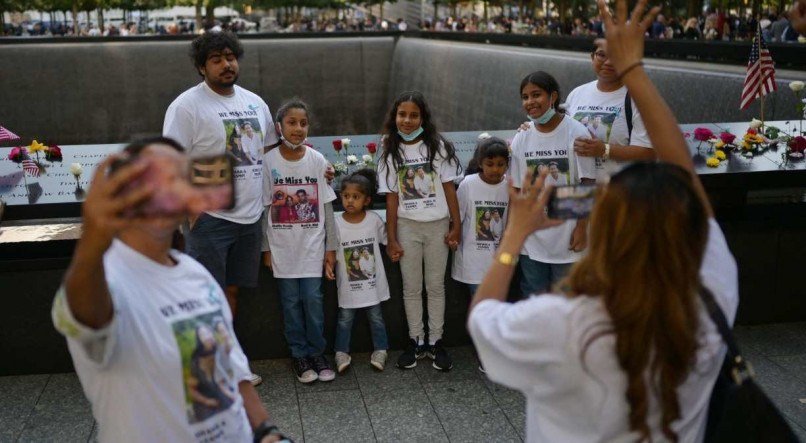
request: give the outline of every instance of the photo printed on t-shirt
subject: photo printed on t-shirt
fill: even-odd
[[[250,166],[262,164],[263,148],[263,143],[264,135],[261,128],[259,119],[255,118],[238,118],[236,119],[226,119],[222,120],[225,129],[226,139],[226,152],[232,155],[235,159],[235,166]]]
[[[233,335],[225,323],[222,311],[216,311],[177,321],[172,326],[182,358],[183,378],[185,389],[186,410],[190,424],[201,422],[229,408],[238,396],[233,389],[233,372],[230,362],[230,354],[233,344]]]
[[[296,184],[292,185],[276,184],[273,187],[271,210],[271,220],[273,226],[307,223],[319,223],[319,206],[318,183],[310,183],[308,184]]]
[[[545,170],[549,171],[545,181],[545,185],[560,186],[571,184],[571,177],[569,167],[569,162],[567,157],[542,157],[540,158],[526,158],[527,169],[532,173],[537,174]]]
[[[398,177],[400,193],[404,201],[428,199],[436,197],[436,192],[437,174],[433,170],[429,163],[414,163],[401,166],[398,171]]]
[[[347,272],[349,282],[356,282],[370,280],[374,280],[376,273],[376,269],[374,249],[373,243],[371,241],[364,244],[350,247],[343,247],[344,261]]]
[[[613,125],[621,110],[621,107],[584,106],[580,106],[574,115],[573,118],[581,123],[586,129],[591,139],[601,140],[606,143],[609,141]],[[596,157],[596,167],[599,168],[603,167],[603,162],[600,157]]]
[[[506,209],[506,202],[485,202],[477,201],[475,208],[475,233],[477,242],[492,242],[496,244],[500,241],[501,236],[503,232],[504,222],[504,213]],[[479,206],[485,204],[495,204],[498,206]],[[488,246],[483,249],[490,248]]]

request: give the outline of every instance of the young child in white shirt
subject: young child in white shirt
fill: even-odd
[[[387,243],[385,222],[375,213],[367,210],[372,204],[372,196],[377,193],[377,176],[374,170],[365,168],[354,172],[341,182],[341,198],[344,212],[335,217],[335,223],[338,248],[337,253],[337,272],[330,263],[326,271],[327,278],[333,280],[337,275],[339,311],[335,343],[335,360],[338,373],[347,369],[352,362],[349,354],[351,334],[355,315],[359,309],[365,309],[369,321],[374,350],[370,357],[370,364],[379,371],[383,371],[387,359],[388,339],[380,302],[390,299],[390,294],[382,259],[380,245]]]
[[[278,130],[282,135],[281,145],[265,154],[263,161],[263,192],[266,209],[266,240],[263,245],[265,266],[271,269],[278,282],[279,294],[283,311],[285,336],[294,360],[294,370],[299,381],[305,383],[334,380],[335,374],[325,356],[324,319],[321,285],[324,262],[334,263],[336,246],[332,202],[336,197],[325,177],[328,164],[323,155],[303,144],[307,136],[309,126],[307,105],[299,100],[292,100],[282,105],[277,114]]]
[[[468,285],[471,295],[474,294],[491,264],[506,222],[509,193],[506,175],[509,165],[509,149],[505,141],[496,137],[491,137],[479,141],[473,158],[467,168],[467,175],[460,184],[457,193],[463,230],[461,243],[455,253],[452,268],[452,279]]]
[[[387,231],[389,238],[388,252],[393,261],[400,261],[403,284],[403,295],[410,340],[397,362],[399,368],[412,369],[420,358],[429,357],[435,369],[446,371],[452,369],[452,361],[442,343],[445,312],[445,273],[450,248],[456,249],[461,239],[461,230],[458,204],[454,180],[461,176],[461,167],[452,144],[437,131],[422,92],[413,91],[400,94],[391,107],[384,125],[381,156],[378,163],[379,193],[386,194],[387,208]],[[423,281],[427,292],[428,325],[427,338],[423,319]]]

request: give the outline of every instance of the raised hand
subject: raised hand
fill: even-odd
[[[616,15],[614,19],[604,0],[597,0],[600,13],[606,30],[606,34],[608,58],[618,73],[622,75],[625,70],[640,62],[644,54],[644,42],[645,34],[655,17],[660,11],[660,7],[653,7],[648,13],[644,14],[647,4],[647,0],[639,0],[628,19],[627,14],[627,0],[616,0]]]
[[[545,181],[548,171],[542,170],[536,178],[530,170],[526,175],[519,191],[510,183],[509,195],[510,199],[508,208],[509,216],[509,222],[506,235],[512,235],[523,239],[535,231],[560,225],[564,221],[549,219],[546,213],[546,207],[552,188],[544,186]]]

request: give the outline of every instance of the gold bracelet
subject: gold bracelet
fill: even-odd
[[[519,259],[518,255],[514,255],[506,252],[502,252],[498,254],[497,259],[498,263],[508,266],[513,266],[517,265]]]

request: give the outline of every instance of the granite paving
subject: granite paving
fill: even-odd
[[[478,361],[471,346],[448,348],[455,362],[451,372],[440,372],[431,367],[430,360],[420,360],[414,370],[401,371],[393,366],[400,351],[391,351],[387,368],[383,373],[369,366],[369,354],[354,354],[352,366],[332,382],[303,385],[297,382],[288,359],[252,361],[251,368],[265,380],[256,390],[279,427],[296,442],[425,442],[522,441],[525,437],[525,398],[519,393],[491,382],[478,370]],[[99,429],[75,373],[0,377],[0,442],[94,442]],[[738,326],[736,332],[740,346],[755,368],[758,382],[777,405],[799,437],[806,442],[806,322],[757,326]]]

